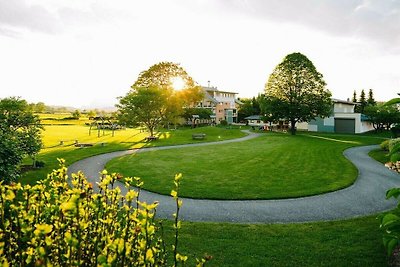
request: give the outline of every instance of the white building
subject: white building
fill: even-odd
[[[307,127],[308,131],[321,132],[349,133],[361,133],[369,131],[374,130],[372,123],[368,122],[366,116],[360,113],[355,113],[355,107],[357,103],[335,99],[333,99],[334,104],[333,111],[331,116],[323,119],[322,118],[318,118],[309,122]]]

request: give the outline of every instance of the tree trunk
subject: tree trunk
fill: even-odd
[[[295,120],[291,120],[290,123],[291,123],[291,127],[290,132],[291,130],[291,135],[295,135],[296,133],[296,127],[295,129],[296,121]]]

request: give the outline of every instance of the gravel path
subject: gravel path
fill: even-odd
[[[284,223],[338,220],[373,214],[391,209],[396,205],[395,200],[385,200],[385,194],[388,189],[395,187],[400,187],[400,175],[386,168],[381,164],[368,156],[368,152],[379,146],[370,146],[356,147],[348,149],[344,152],[344,156],[350,160],[359,170],[359,174],[355,183],[351,186],[342,190],[315,196],[291,199],[273,200],[207,200],[182,198],[183,204],[181,209],[180,218],[187,221],[250,223]],[[95,185],[99,178],[99,174],[103,169],[106,163],[113,158],[134,153],[197,146],[216,145],[243,141],[258,137],[260,134],[250,133],[246,137],[218,142],[147,148],[136,150],[119,151],[86,158],[69,166],[69,174],[82,170],[91,182]],[[157,194],[141,190],[141,201],[151,202],[160,201],[157,211],[158,217],[172,219],[172,215],[175,211],[175,204],[172,197]],[[124,186],[120,189],[125,193]]]

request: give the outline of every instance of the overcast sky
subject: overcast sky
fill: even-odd
[[[137,78],[140,72],[161,61],[170,61],[179,63],[199,85],[207,85],[207,81],[220,89],[239,93],[239,97],[252,97],[262,92],[269,75],[288,53],[300,52],[307,56],[324,76],[327,85],[335,98],[346,99],[351,97],[354,90],[373,89],[377,100],[384,101],[395,97],[400,90],[400,0],[190,0],[148,0],[144,1],[124,0],[0,0],[0,98],[11,96],[20,96],[30,102],[44,102],[49,105],[61,105],[79,107],[93,107],[114,106],[118,96],[125,95]]]

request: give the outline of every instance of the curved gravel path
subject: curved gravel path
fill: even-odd
[[[349,187],[338,191],[309,197],[277,200],[207,200],[182,198],[183,204],[180,213],[180,218],[187,221],[253,223],[281,223],[302,222],[336,220],[368,215],[391,209],[396,206],[396,200],[385,200],[385,194],[388,189],[395,187],[400,187],[400,175],[388,169],[368,156],[368,152],[379,146],[372,146],[354,147],[344,151],[344,156],[352,162],[359,170],[359,174],[355,183]],[[215,145],[243,141],[258,137],[260,134],[250,133],[246,137],[218,142],[147,148],[136,150],[119,151],[86,158],[69,166],[69,174],[79,170],[83,171],[90,181],[95,185],[99,178],[99,173],[103,170],[106,163],[113,158],[140,152],[196,146]],[[160,201],[157,211],[158,217],[172,219],[172,215],[175,211],[175,203],[171,197],[141,190],[141,201],[149,202]],[[121,183],[121,189],[124,195],[126,191]]]

